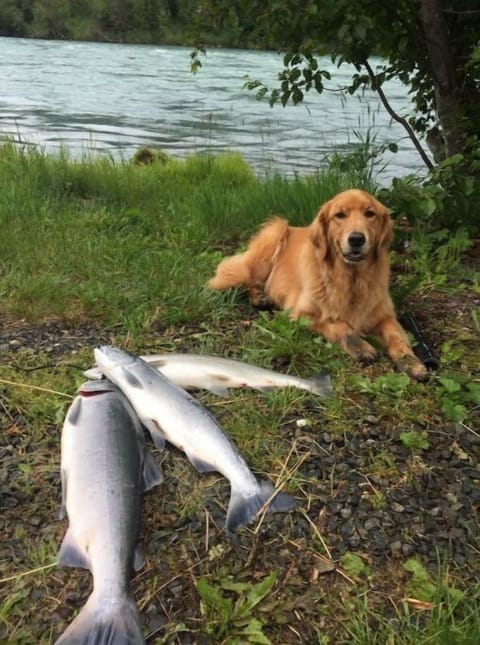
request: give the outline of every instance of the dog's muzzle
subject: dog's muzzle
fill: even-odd
[[[345,262],[353,264],[361,262],[365,259],[368,249],[367,238],[362,232],[352,232],[347,239],[348,249],[342,253]]]

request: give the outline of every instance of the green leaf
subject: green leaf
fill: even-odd
[[[461,384],[457,381],[451,378],[447,377],[441,377],[440,376],[439,381],[443,386],[448,393],[452,394],[460,391],[461,389]]]
[[[250,583],[242,582],[236,582],[227,578],[222,580],[220,584],[222,588],[229,591],[233,591],[240,595],[241,594],[251,587]]]
[[[200,578],[197,582],[196,586],[199,594],[208,609],[216,611],[219,615],[220,620],[225,623],[229,621],[233,612],[233,607],[231,599],[224,597],[219,588],[210,585],[205,578]],[[203,614],[205,615],[209,613],[205,609],[201,604]]]
[[[239,616],[248,613],[266,597],[272,588],[276,581],[277,576],[275,572],[271,572],[266,578],[259,583],[251,587],[247,594],[245,599],[241,603],[237,602],[239,612]]]
[[[479,385],[475,383],[468,383],[467,386],[466,386],[469,392],[469,397],[476,405],[480,405],[480,385]]]
[[[248,637],[248,642],[257,644],[262,645],[271,645],[271,642],[263,632],[263,624],[260,620],[253,618],[243,630],[243,634]]]
[[[363,561],[359,556],[351,552],[347,552],[342,556],[341,561],[342,567],[345,571],[351,575],[356,576],[366,575],[368,572],[368,568]]]
[[[413,450],[426,450],[430,448],[430,445],[427,438],[428,437],[427,432],[423,431],[406,431],[400,433],[400,439],[404,445],[404,446]]]
[[[428,217],[432,215],[436,211],[437,205],[434,199],[426,197],[418,201],[417,206],[418,211],[420,211],[424,216]]]
[[[414,559],[409,559],[403,564],[404,569],[412,574],[412,578],[408,585],[409,594],[420,600],[431,601],[438,595],[438,588],[431,581],[429,573],[427,571],[419,561]]]
[[[414,577],[420,580],[429,580],[430,576],[425,568],[418,560],[412,558],[403,563],[403,568],[408,572],[412,573]]]
[[[448,420],[456,422],[463,422],[467,415],[467,412],[465,406],[459,403],[455,403],[455,402],[449,399],[444,399],[441,406],[442,410],[447,416]]]

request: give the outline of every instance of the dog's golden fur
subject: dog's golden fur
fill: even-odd
[[[266,300],[283,309],[289,310],[294,318],[305,316],[311,320],[313,328],[331,342],[339,342],[348,353],[358,360],[371,361],[377,357],[377,351],[361,336],[371,334],[379,338],[393,361],[415,378],[422,379],[426,376],[426,368],[414,355],[406,334],[397,320],[389,291],[390,266],[388,248],[393,238],[393,226],[388,210],[375,198],[365,191],[354,189],[342,192],[323,205],[311,225],[307,227],[291,227],[285,219],[275,217],[267,222],[251,240],[245,252],[225,259],[219,264],[215,277],[208,283],[212,289],[222,289],[241,286],[246,288],[253,304],[258,305]]]

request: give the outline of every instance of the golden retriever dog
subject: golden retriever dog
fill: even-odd
[[[355,359],[367,362],[377,359],[377,350],[362,337],[369,334],[378,337],[396,366],[418,380],[423,380],[427,374],[425,366],[414,354],[406,334],[397,320],[389,291],[390,262],[388,249],[393,237],[393,225],[388,210],[375,198],[364,190],[352,189],[340,193],[323,205],[310,226],[293,228],[285,219],[275,217],[263,225],[257,234],[251,239],[245,252],[223,259],[218,266],[215,277],[209,281],[210,288],[219,290],[241,286],[247,289],[252,304],[258,305],[265,301],[290,312],[293,318],[306,317],[311,320],[312,328],[331,342],[337,342]]]

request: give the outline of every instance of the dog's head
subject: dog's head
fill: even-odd
[[[382,248],[388,248],[393,238],[393,225],[387,208],[371,195],[363,190],[351,189],[340,193],[324,204],[311,225],[310,230],[311,241],[320,251],[327,260],[337,254],[348,264],[358,264],[362,262],[368,257],[377,253]]]

